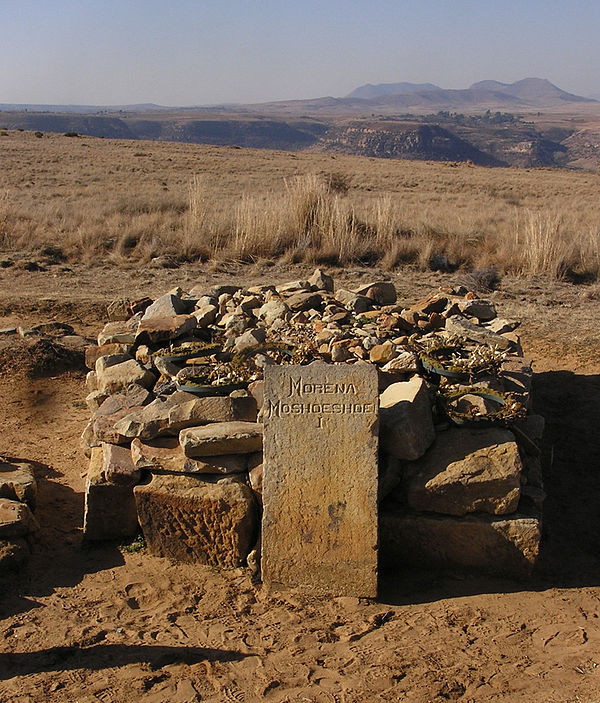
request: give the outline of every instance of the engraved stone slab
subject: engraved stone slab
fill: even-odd
[[[264,403],[263,409],[264,437],[262,551],[262,578],[267,587],[298,587],[306,591],[342,596],[375,597],[377,593],[377,484],[378,420],[377,369],[371,365],[332,365],[316,362],[307,366],[269,366],[265,368]]]

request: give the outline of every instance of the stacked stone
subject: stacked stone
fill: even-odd
[[[85,534],[88,539],[122,538],[134,534],[139,520],[152,553],[177,559],[229,566],[243,563],[258,533],[262,462],[262,368],[273,363],[310,363],[313,359],[335,364],[373,364],[378,368],[380,399],[380,551],[383,561],[412,560],[458,565],[522,576],[533,567],[539,543],[539,506],[543,497],[538,446],[544,424],[532,415],[506,428],[455,427],[437,408],[438,390],[453,383],[446,376],[436,380],[422,365],[418,352],[429,344],[459,337],[466,345],[492,348],[499,368],[495,374],[477,376],[477,384],[499,393],[510,392],[527,407],[532,373],[530,362],[522,358],[515,322],[497,319],[494,304],[462,288],[445,288],[411,306],[398,304],[393,284],[379,280],[352,290],[334,290],[333,279],[318,269],[310,279],[276,286],[220,286],[208,291],[175,289],[153,301],[117,301],[109,307],[110,319],[98,337],[98,345],[86,350],[88,403],[93,414],[82,436],[91,461],[86,490]],[[214,395],[199,397],[185,389],[193,368],[155,353],[162,348],[184,347],[189,341],[218,346],[209,363],[216,367],[241,356],[252,359],[245,388],[225,395],[216,383]],[[484,416],[491,410],[486,399],[467,395],[458,402],[472,414]],[[288,358],[269,349],[292,349]]]
[[[34,536],[38,529],[38,524],[33,513],[36,507],[37,489],[33,468],[30,463],[4,460],[0,464],[0,572],[12,568],[18,567],[29,556]]]

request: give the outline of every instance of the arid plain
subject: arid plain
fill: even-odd
[[[36,462],[40,485],[38,546],[23,571],[2,578],[0,606],[0,702],[230,701],[320,702],[399,701],[517,701],[589,703],[600,700],[600,587],[598,394],[600,390],[599,174],[548,169],[490,169],[467,164],[380,160],[348,156],[73,137],[10,130],[0,140],[1,327],[56,321],[71,324],[80,335],[95,338],[112,298],[156,296],[177,285],[280,282],[306,277],[319,263],[342,285],[389,276],[402,302],[412,303],[440,286],[465,281],[472,269],[496,266],[499,281],[491,295],[501,315],[523,320],[519,332],[526,356],[534,358],[534,407],[547,420],[544,531],[540,561],[533,580],[525,583],[454,573],[416,571],[403,565],[381,576],[379,600],[315,599],[296,592],[275,595],[252,583],[249,573],[177,564],[112,544],[81,548],[84,477],[88,465],[78,442],[87,417],[83,368],[39,368],[26,343],[9,338],[0,343],[0,396],[4,455]]]

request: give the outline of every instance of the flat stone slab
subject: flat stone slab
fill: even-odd
[[[199,477],[182,475],[155,475],[149,484],[136,486],[134,490],[140,522],[149,550],[154,555],[167,557],[176,561],[193,562],[224,567],[237,567],[243,564],[257,536],[258,521],[257,506],[250,487],[232,478],[209,481]]]
[[[186,456],[192,457],[215,456],[219,455],[251,453],[262,450],[263,436],[263,427],[260,423],[250,422],[219,422],[200,427],[196,427],[182,430],[179,435],[180,443]]]
[[[0,462],[0,498],[6,498],[26,503],[33,510],[35,509],[37,497],[37,485],[32,465],[26,462]]]
[[[463,515],[473,512],[484,512],[499,515],[516,511],[520,496],[520,479],[522,464],[514,434],[507,430],[493,427],[484,429],[453,428],[438,434],[434,444],[424,457],[411,466],[412,476],[408,481],[407,491],[408,503],[414,510],[455,515]]]
[[[530,577],[538,556],[541,533],[541,523],[537,516],[514,515],[510,519],[486,515],[458,517],[413,513],[390,513],[384,512],[381,516],[380,532],[382,564],[396,571],[398,564],[412,563],[428,567],[434,566],[465,568],[490,574],[521,579]]]
[[[377,368],[371,365],[332,365],[316,362],[307,366],[270,366],[265,369],[263,492],[262,555],[262,579],[270,587],[298,587],[305,591],[340,596],[375,597],[377,593],[377,529],[378,421]]]
[[[131,446],[131,454],[135,467],[139,469],[147,469],[155,473],[209,474],[213,475],[237,473],[244,473],[247,469],[247,456],[242,454],[225,455],[201,458],[190,458],[185,455],[177,438],[158,438],[150,442],[143,442],[138,438],[133,440]]]
[[[158,398],[143,408],[125,417],[116,424],[115,429],[125,437],[138,437],[144,440],[152,439],[160,435],[177,434],[186,427],[218,422],[245,421],[255,422],[257,414],[256,400],[252,396],[240,397],[200,397],[184,391],[178,391],[164,398]]]

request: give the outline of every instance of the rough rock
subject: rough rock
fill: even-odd
[[[135,340],[135,330],[132,329],[128,322],[110,322],[106,324],[101,332],[99,333],[97,341],[99,346],[102,346],[106,344],[117,344],[132,345]]]
[[[372,300],[379,305],[392,305],[396,303],[397,297],[396,291],[393,283],[386,281],[381,281],[373,283],[367,284],[354,289],[354,292],[360,295],[363,295]]]
[[[167,434],[176,434],[184,428],[211,423],[222,423],[240,420],[254,422],[257,414],[256,401],[251,396],[239,397],[222,397],[216,396],[202,397],[183,391],[178,391],[168,396],[158,398],[144,408],[124,417],[115,425],[115,429],[125,437],[147,439]]]
[[[207,327],[215,322],[218,311],[218,306],[211,304],[206,304],[191,314],[196,318],[198,328],[203,328]]]
[[[260,328],[255,328],[246,331],[235,340],[234,351],[238,353],[254,351],[258,349],[264,345],[266,337],[266,333],[264,329]]]
[[[155,555],[185,562],[193,562],[223,567],[238,567],[243,564],[256,538],[258,523],[257,507],[251,489],[244,484],[227,479],[211,482],[195,477],[183,475],[154,475],[150,484],[137,486],[134,490],[141,525],[150,552]]]
[[[308,282],[313,289],[329,292],[334,292],[334,281],[332,277],[324,273],[321,269],[317,268],[308,280]]]
[[[496,318],[497,314],[495,306],[490,300],[480,299],[475,299],[473,300],[467,300],[459,302],[459,308],[464,316],[477,318],[479,322],[488,322]]]
[[[0,464],[0,498],[5,498],[26,503],[33,510],[35,510],[37,498],[37,485],[34,472],[32,465],[26,462],[10,461],[2,461]]]
[[[366,296],[357,294],[353,292],[341,289],[336,292],[336,299],[344,305],[349,310],[358,314],[370,310],[373,306],[373,301]]]
[[[273,298],[259,309],[258,308],[257,315],[258,319],[262,320],[267,327],[271,327],[275,320],[283,319],[287,317],[290,312],[288,307],[283,300],[277,298]]]
[[[104,453],[102,447],[93,447],[91,453],[90,462],[86,480],[83,535],[85,540],[95,541],[102,540],[120,539],[134,536],[138,528],[138,522],[135,502],[132,485],[124,485],[109,483],[103,475]]]
[[[294,312],[306,311],[311,309],[318,308],[323,304],[323,298],[320,292],[299,292],[292,295],[285,300],[289,308]]]
[[[135,466],[132,459],[131,451],[126,447],[117,446],[103,442],[102,447],[103,455],[102,476],[106,482],[116,485],[131,486],[139,483],[141,477],[141,473]]]
[[[461,516],[472,512],[483,512],[500,515],[516,511],[520,496],[520,476],[522,465],[514,435],[507,430],[497,428],[479,429],[453,428],[439,434],[430,450],[411,467],[411,477],[408,481],[407,490],[408,504],[415,510]]]
[[[155,317],[143,319],[139,324],[135,338],[136,342],[143,344],[157,344],[161,342],[168,342],[192,331],[197,325],[197,319],[192,315],[178,315],[169,317]]]
[[[100,357],[96,363],[96,374],[99,391],[109,393],[116,393],[126,389],[132,384],[140,385],[145,388],[152,388],[156,380],[156,376],[151,372],[142,367],[136,360],[131,359],[108,365],[102,361],[108,359],[115,357]]]
[[[262,440],[263,428],[261,424],[253,422],[219,422],[201,427],[196,427],[182,430],[179,435],[179,440],[186,456],[192,457],[250,453],[262,450]]]
[[[17,539],[0,541],[0,574],[17,569],[22,566],[29,556],[30,552],[26,539],[20,538]]]
[[[147,321],[154,318],[162,318],[175,316],[188,313],[190,306],[188,302],[183,300],[179,297],[170,293],[166,293],[158,298],[145,310],[142,321]]]
[[[218,475],[244,473],[247,468],[247,458],[245,454],[224,455],[220,456],[202,458],[190,458],[185,455],[176,437],[156,439],[151,442],[143,442],[137,438],[132,441],[130,453],[135,467],[139,469],[147,469],[155,473],[177,473]]]
[[[118,354],[127,354],[131,357],[130,352],[132,347],[127,344],[111,343],[100,346],[88,346],[85,350],[85,363],[88,368],[94,370],[97,359],[103,356],[106,356]]]
[[[530,577],[538,556],[541,533],[541,526],[538,517],[516,515],[511,519],[483,515],[475,516],[471,515],[463,518],[425,514],[404,514],[395,510],[391,512],[384,511],[380,518],[380,546],[381,560],[384,567],[397,570],[399,565],[414,564],[429,567],[445,567],[474,570],[494,575],[524,579]]]
[[[446,319],[445,329],[448,334],[461,336],[473,341],[484,344],[494,345],[501,349],[508,349],[511,345],[511,341],[500,335],[495,334],[488,329],[480,325],[474,323],[459,315],[453,315]]]
[[[27,504],[5,498],[0,498],[0,540],[11,540],[24,537],[40,529],[36,520]]]
[[[416,376],[409,381],[394,383],[387,387],[380,396],[380,418],[381,422],[380,439],[382,449],[396,458],[411,461],[420,458],[430,446],[435,439],[430,398],[425,381],[421,377]]]

